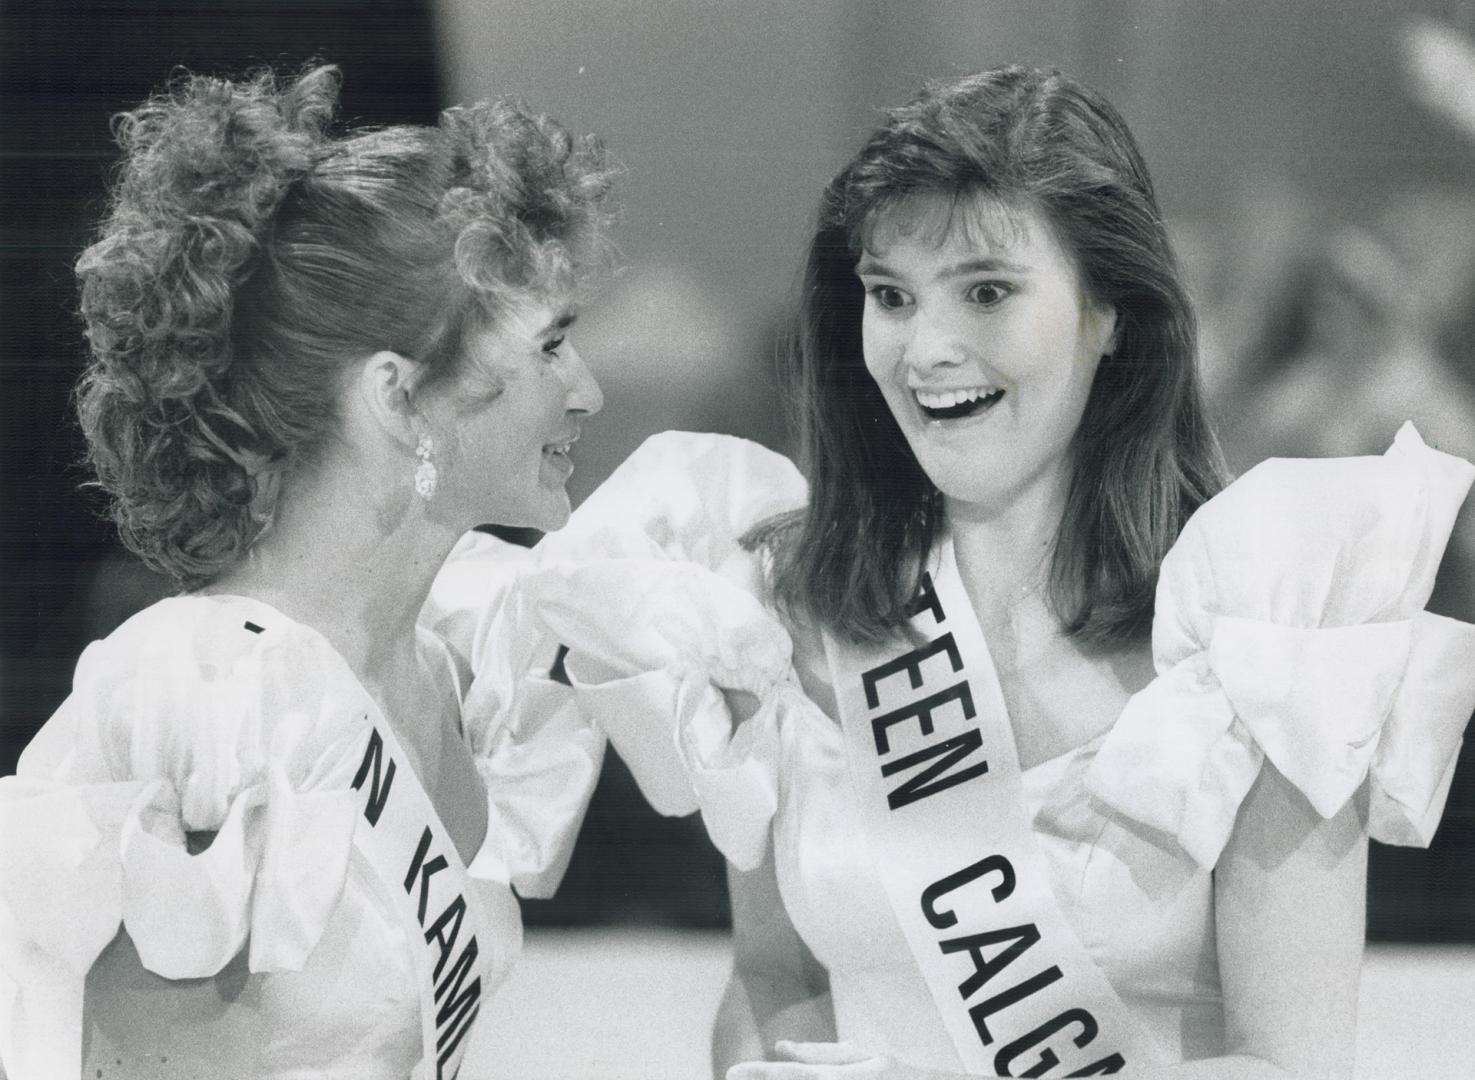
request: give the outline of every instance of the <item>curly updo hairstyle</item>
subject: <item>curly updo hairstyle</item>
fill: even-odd
[[[124,154],[107,217],[76,265],[91,360],[78,388],[78,408],[91,459],[126,546],[186,589],[200,587],[240,558],[272,518],[282,479],[313,455],[335,432],[341,373],[353,361],[387,349],[420,362],[434,381],[457,372],[465,335],[522,300],[570,287],[578,273],[607,256],[608,197],[613,171],[595,139],[575,139],[554,122],[507,101],[449,109],[434,127],[402,126],[329,134],[340,85],[336,68],[322,65],[291,79],[265,71],[239,82],[193,75],[116,120],[116,135]]]

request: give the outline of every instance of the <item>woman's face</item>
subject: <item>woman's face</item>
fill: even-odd
[[[1011,208],[983,198],[958,205],[949,218],[949,201],[926,196],[886,213],[875,223],[856,270],[866,292],[862,327],[865,361],[922,468],[947,499],[989,512],[1005,507],[1031,488],[1062,498],[1070,477],[1070,445],[1079,425],[1100,357],[1111,349],[1116,313],[1086,298],[1071,259],[1058,244],[1043,215],[1029,207]]]
[[[438,396],[429,411],[438,481],[432,512],[456,518],[459,529],[485,523],[553,530],[563,526],[571,512],[565,485],[573,471],[572,450],[583,420],[603,407],[603,393],[568,338],[576,313],[569,297],[532,301],[498,318],[493,326],[469,334],[463,370]]]

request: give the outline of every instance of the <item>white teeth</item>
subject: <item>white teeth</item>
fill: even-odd
[[[551,453],[560,453],[567,454],[571,449],[573,442],[572,440],[567,442],[554,444],[546,444],[545,450]]]
[[[949,408],[987,396],[995,392],[991,387],[984,387],[931,391],[914,387],[914,393],[919,404],[926,408],[935,409]]]

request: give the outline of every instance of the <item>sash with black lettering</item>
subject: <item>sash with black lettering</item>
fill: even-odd
[[[825,638],[846,741],[849,769],[875,865],[961,1061],[972,1074],[1024,1077],[1080,1077],[1112,1074],[1131,1064],[1164,1060],[1077,939],[1054,898],[1046,866],[1034,843],[1012,730],[991,658],[958,574],[950,542],[942,544],[916,601],[908,642],[883,649],[853,647]]]
[[[355,829],[355,844],[380,877],[411,942],[420,994],[424,1055],[412,1076],[416,1080],[455,1078],[470,1041],[467,1037],[479,1010],[491,956],[482,956],[475,929],[484,924],[484,915],[459,854],[387,724],[375,722],[352,786],[362,794],[362,812]]]

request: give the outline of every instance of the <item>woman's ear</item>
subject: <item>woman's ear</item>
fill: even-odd
[[[1087,311],[1088,324],[1096,359],[1114,354],[1117,347],[1119,323],[1118,310],[1112,305],[1092,302]]]
[[[424,426],[413,392],[421,372],[418,364],[393,351],[381,350],[363,361],[357,372],[355,397],[368,423],[393,440],[408,446],[416,444],[418,426]]]

